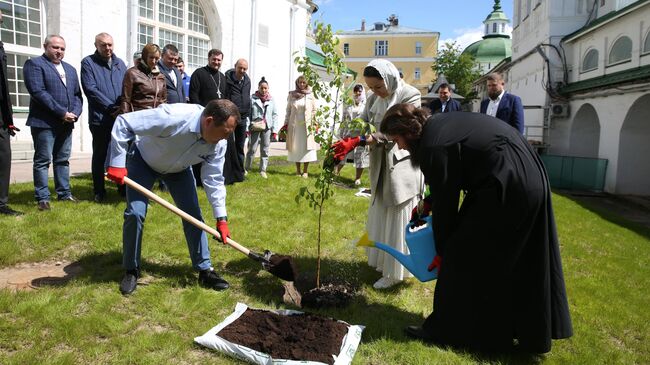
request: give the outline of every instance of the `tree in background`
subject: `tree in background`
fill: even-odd
[[[443,74],[450,83],[455,84],[454,92],[464,97],[463,103],[467,103],[476,98],[477,94],[472,85],[481,75],[478,64],[472,55],[468,54],[463,54],[456,42],[450,43],[447,42],[439,51],[431,68],[438,75]]]

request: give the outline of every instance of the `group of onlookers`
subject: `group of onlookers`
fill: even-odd
[[[385,243],[404,253],[408,253],[405,231],[419,224],[422,217],[431,215],[437,253],[428,270],[439,270],[433,311],[421,326],[408,326],[406,335],[434,343],[483,350],[509,350],[516,346],[530,352],[548,352],[551,338],[566,338],[572,334],[548,181],[542,162],[524,138],[523,108],[520,98],[504,91],[504,82],[500,74],[487,75],[488,97],[481,104],[481,113],[462,113],[449,85],[440,85],[438,99],[421,109],[421,93],[402,79],[396,67],[388,60],[373,59],[363,71],[364,80],[371,93],[366,96],[362,84],[353,87],[353,104],[345,107],[340,138],[333,146],[336,174],[350,157],[356,169],[354,184],[360,186],[363,169],[368,168],[371,194],[365,228],[370,241]],[[203,221],[195,184],[202,183],[213,211],[218,238],[226,245],[231,235],[228,225],[225,185],[244,180],[257,149],[261,147],[259,174],[267,179],[269,144],[279,129],[276,100],[270,94],[269,82],[263,76],[252,95],[247,60],[239,59],[232,70],[221,73],[222,52],[216,49],[208,51],[208,64],[187,77],[177,47],[146,44],[130,69],[113,52],[113,38],[104,32],[95,37],[95,53],[84,58],[81,64],[81,89],[75,68],[63,61],[66,41],[57,34],[45,38],[43,55],[28,60],[23,67],[25,84],[31,96],[28,120],[34,144],[34,194],[40,210],[49,210],[48,167],[53,161],[55,189],[59,201],[77,202],[70,189],[68,161],[70,155],[72,130],[82,111],[82,88],[87,97],[93,145],[92,171],[95,202],[105,199],[104,175],[121,186],[127,181],[123,231],[123,264],[125,271],[119,289],[125,296],[134,292],[141,274],[140,257],[148,199],[133,183],[151,189],[156,179],[163,181],[179,208],[196,219]],[[288,160],[295,163],[297,176],[308,178],[308,164],[317,161],[320,146],[314,138],[317,103],[304,76],[298,77],[288,96],[285,119]],[[199,285],[216,290],[226,290],[230,285],[212,267],[206,233],[186,222],[184,232]],[[20,214],[7,206],[9,135],[14,134],[6,77],[6,64],[1,65],[0,100],[2,123],[0,130],[0,214]],[[411,275],[395,258],[380,250],[368,248],[368,263],[383,275],[372,285],[376,289],[389,289]],[[461,190],[465,195],[459,209]]]

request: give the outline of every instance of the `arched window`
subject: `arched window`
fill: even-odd
[[[1,0],[0,6],[3,16],[1,31],[1,38],[5,44],[5,49],[7,57],[7,74],[9,94],[14,108],[28,108],[30,97],[24,84],[22,68],[26,60],[33,57],[43,54],[42,43],[43,37],[41,24],[43,16],[39,0],[25,0],[11,1]]]
[[[643,48],[643,53],[650,53],[650,31],[649,31],[645,38],[645,40]]]
[[[497,33],[497,25],[498,25],[497,23],[493,23],[492,31],[493,33]]]
[[[583,59],[582,64],[581,71],[584,72],[590,71],[598,68],[598,57],[599,55],[598,50],[592,48],[592,49],[588,50],[585,55]]]
[[[187,68],[191,70],[204,66],[207,62],[207,53],[211,47],[204,13],[197,0],[139,0],[138,45],[139,50],[147,43],[156,43],[162,47],[167,44],[173,44],[179,49],[180,55],[184,58]]]
[[[610,50],[608,58],[608,64],[615,64],[621,62],[627,61],[631,59],[632,47],[632,42],[630,38],[626,36],[623,36],[616,40]]]

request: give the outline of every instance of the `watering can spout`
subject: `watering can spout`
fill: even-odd
[[[387,253],[392,256],[396,259],[405,267],[410,271],[414,264],[411,258],[411,255],[406,255],[392,247],[380,242],[376,242],[375,247]]]
[[[405,226],[405,238],[410,254],[406,255],[392,247],[383,243],[375,242],[375,247],[387,253],[392,256],[397,260],[420,281],[424,282],[432,280],[437,278],[438,268],[428,272],[428,267],[436,255],[431,219],[431,216],[424,218],[425,224],[418,227],[411,227],[410,223]]]

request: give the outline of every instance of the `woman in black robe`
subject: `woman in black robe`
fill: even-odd
[[[440,260],[439,273],[434,296],[433,310],[421,327],[410,326],[406,328],[406,335],[430,342],[481,351],[508,351],[516,348],[533,353],[545,353],[551,350],[551,339],[569,338],[572,332],[547,173],[540,158],[518,131],[500,120],[483,114],[457,112],[438,114],[427,119],[425,112],[407,104],[398,104],[387,111],[379,129],[401,147],[410,151],[413,163],[420,166],[431,193],[428,198],[431,207],[435,246]],[[459,209],[459,199],[461,191],[466,193]]]

